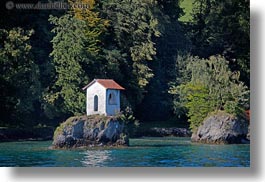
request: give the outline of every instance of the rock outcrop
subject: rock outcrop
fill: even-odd
[[[185,128],[176,128],[172,127],[174,128],[151,128],[152,134],[151,136],[155,136],[160,137],[168,136],[183,137],[190,137],[191,135],[191,131]]]
[[[90,116],[71,117],[68,119],[57,128],[54,134],[53,148],[72,148],[81,147],[102,146],[109,146],[128,145],[129,141],[127,136],[124,132],[124,124],[118,119],[114,117],[98,115],[94,115]]]
[[[215,115],[211,116],[204,120],[203,124],[199,127],[197,131],[192,134],[191,140],[194,142],[207,143],[222,144],[243,143],[247,143],[249,142],[246,137],[248,132],[248,123],[245,119],[241,118],[238,118],[231,115],[223,112],[220,112]]]

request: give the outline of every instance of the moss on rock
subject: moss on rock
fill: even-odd
[[[87,147],[94,146],[108,146],[129,145],[128,135],[124,130],[124,122],[121,122],[117,117],[98,115],[92,115],[90,116],[77,116],[71,117],[57,127],[54,133],[53,142],[53,148],[71,148],[87,146]]]

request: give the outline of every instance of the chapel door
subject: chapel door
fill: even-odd
[[[98,111],[98,96],[96,94],[94,97],[94,111]]]

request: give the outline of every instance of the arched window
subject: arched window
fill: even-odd
[[[96,94],[94,97],[94,111],[98,111],[98,96]]]
[[[108,100],[109,104],[112,105],[116,105],[117,103],[117,101],[115,93],[111,92],[109,95]]]

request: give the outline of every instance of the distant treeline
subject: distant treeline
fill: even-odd
[[[85,114],[85,93],[80,89],[95,78],[112,78],[127,89],[122,94],[122,107],[131,107],[137,118],[143,121],[159,120],[164,121],[174,117],[179,118],[193,117],[188,113],[189,106],[183,102],[185,95],[177,94],[196,82],[192,78],[192,70],[186,67],[193,62],[207,60],[220,60],[224,69],[223,75],[236,73],[237,77],[227,81],[225,87],[231,87],[230,82],[246,85],[241,87],[246,94],[250,83],[250,55],[249,35],[250,17],[249,0],[196,0],[188,8],[192,10],[188,18],[181,19],[185,14],[184,9],[188,0],[69,0],[68,3],[89,3],[89,8],[84,9],[74,8],[67,10],[30,10],[6,9],[5,1],[1,1],[0,22],[0,71],[0,88],[1,110],[0,125],[5,126],[21,126],[54,125],[72,115]],[[219,109],[224,109],[227,100],[234,100],[232,107],[249,107],[247,98],[242,103],[237,100],[239,96],[229,92],[226,99],[222,104],[215,102]],[[211,83],[207,82],[200,88],[204,95],[208,97],[210,93],[204,93]],[[27,0],[26,3],[37,3],[33,0]],[[233,85],[233,89],[239,87]]]

